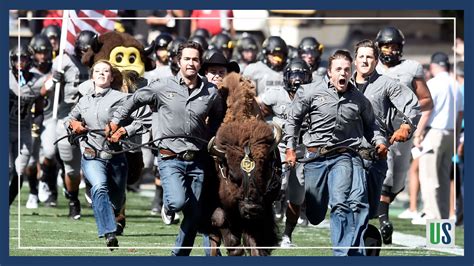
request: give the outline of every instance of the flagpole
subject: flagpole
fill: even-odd
[[[69,10],[64,10],[63,12],[63,16],[61,32],[60,44],[59,51],[58,59],[58,63],[56,71],[63,73],[63,57],[66,44],[67,40],[68,29],[69,19]],[[57,120],[58,107],[59,103],[60,91],[60,86],[61,86],[60,82],[59,82],[55,84],[54,102],[53,105],[53,114],[52,118]]]

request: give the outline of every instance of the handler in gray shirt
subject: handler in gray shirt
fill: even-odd
[[[180,45],[178,53],[178,63],[180,70],[178,75],[158,80],[135,92],[132,98],[116,111],[110,125],[112,133],[134,109],[147,104],[156,107],[158,116],[158,123],[153,125],[152,131],[157,132],[157,137],[172,136],[159,143],[160,152],[158,162],[164,194],[163,199],[162,217],[165,221],[174,219],[174,213],[182,210],[184,215],[172,255],[189,255],[192,249],[180,247],[192,247],[197,231],[197,223],[201,212],[199,202],[204,176],[204,171],[206,156],[202,156],[207,143],[195,138],[208,139],[215,134],[223,118],[223,102],[215,86],[202,79],[198,75],[202,60],[202,48],[198,43],[188,42]]]
[[[306,210],[308,220],[313,224],[318,224],[325,219],[328,203],[331,209],[330,222],[332,244],[335,248],[333,252],[335,256],[366,255],[362,238],[368,223],[368,204],[366,178],[362,160],[351,150],[360,148],[364,137],[375,145],[379,156],[384,157],[387,153],[386,141],[375,122],[375,117],[369,100],[349,82],[351,71],[352,58],[348,51],[338,50],[329,59],[328,76],[311,84],[304,85],[297,92],[285,126],[286,131],[289,136],[286,153],[286,159],[292,167],[296,161],[295,147],[299,129],[305,116],[309,114],[310,124],[307,137],[302,140],[307,148],[306,158],[311,160],[304,165]],[[350,250],[346,247],[357,247]]]
[[[133,95],[129,94],[111,88],[107,88],[100,92],[95,91],[82,97],[70,112],[66,125],[67,127],[71,120],[83,120],[89,129],[103,129],[108,122],[114,112],[118,108],[128,99]],[[132,113],[129,118],[123,121],[125,131],[123,133],[132,138],[143,126],[147,127],[151,126],[151,109],[147,106],[143,106]],[[87,144],[81,141],[81,152],[84,153],[86,148],[91,148],[97,150],[106,150],[119,151],[123,148],[115,143],[107,142],[104,134],[88,133]],[[110,157],[111,155],[104,152],[96,154],[99,157]]]
[[[290,138],[288,139],[287,148],[296,149],[296,137],[305,116],[308,112],[311,122],[310,126],[302,141],[306,147],[325,147],[326,150],[337,147],[347,147],[358,148],[362,145],[364,137],[367,139],[372,140],[374,145],[385,143],[385,138],[382,133],[374,122],[375,118],[372,107],[368,99],[351,84],[347,85],[347,91],[342,93],[337,91],[328,76],[307,85],[302,85],[303,89],[297,91],[292,107],[285,125],[286,132]],[[343,82],[348,82],[350,77]]]
[[[410,139],[415,131],[420,115],[420,108],[417,97],[411,89],[387,76],[379,74],[375,69],[378,62],[379,52],[378,48],[374,42],[370,40],[362,40],[355,45],[355,61],[356,71],[352,77],[352,81],[357,88],[368,98],[371,103],[378,122],[385,136],[390,139],[390,144],[397,142],[404,142]],[[380,198],[383,182],[386,177],[388,167],[386,159],[372,158],[364,158],[367,168],[367,180],[369,192],[369,218],[373,218],[379,207]],[[380,224],[388,224],[380,228],[386,244],[392,233],[387,231],[392,229],[385,216]],[[403,117],[401,125],[394,121],[396,113]],[[370,149],[370,144],[366,143],[363,145]],[[403,187],[403,184],[399,184],[395,187]]]
[[[120,211],[125,199],[125,189],[128,167],[126,159],[123,153],[113,155],[106,150],[118,150],[122,148],[116,143],[108,144],[103,136],[86,130],[104,128],[108,122],[113,111],[125,101],[129,95],[113,89],[115,82],[121,85],[120,74],[107,60],[99,60],[92,66],[91,77],[94,82],[94,93],[86,95],[80,99],[78,103],[69,114],[66,125],[74,134],[82,134],[87,133],[87,140],[81,141],[82,158],[81,165],[82,172],[91,185],[92,206],[98,229],[98,237],[105,237],[107,246],[112,248],[118,246],[118,241],[116,237],[117,225],[114,219]],[[141,120],[131,120],[131,118],[140,118],[152,115],[150,111],[142,108],[133,114],[129,120],[123,122],[124,126],[113,135],[112,139],[117,140],[125,134],[134,135],[142,126]]]

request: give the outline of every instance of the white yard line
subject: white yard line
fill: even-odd
[[[406,247],[409,249],[423,249],[447,253],[460,256],[464,256],[464,248],[457,246],[453,248],[426,248],[426,238],[424,237],[401,233],[399,232],[394,232],[392,238],[392,243],[396,245]],[[316,226],[311,225],[307,227],[308,231],[299,226],[296,228],[303,229],[303,235],[307,232],[314,236],[312,232],[308,232],[313,228],[324,229],[329,229],[329,221],[325,219],[322,223]],[[151,189],[154,188],[154,185],[145,186],[143,184],[139,193],[141,196],[150,197],[150,198],[154,196],[154,190]],[[387,249],[391,249],[388,246]]]
[[[462,247],[457,246],[453,248],[430,248],[426,247],[426,238],[424,237],[407,234],[402,233],[398,232],[394,232],[392,236],[392,240],[393,244],[399,245],[402,246],[407,246],[405,245],[410,244],[410,246],[408,247],[421,248],[428,250],[431,250],[441,252],[449,253],[455,255],[464,256],[464,248]]]

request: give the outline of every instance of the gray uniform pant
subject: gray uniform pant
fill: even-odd
[[[81,155],[80,148],[76,146],[72,146],[68,141],[66,137],[57,143],[60,157],[64,164],[65,172],[69,177],[74,178],[80,178],[81,159]],[[58,119],[56,126],[56,135],[58,138],[67,135],[67,131],[64,125],[67,118]]]
[[[28,163],[29,159],[31,155],[31,147],[32,143],[31,134],[31,125],[20,125],[20,136],[18,133],[18,127],[11,127],[10,130],[9,165],[9,169],[15,169],[18,176],[21,176],[24,172]]]
[[[41,144],[41,140],[40,137],[36,136],[32,136],[32,142],[31,155],[28,162],[28,167],[32,167],[36,165],[39,160]]]
[[[145,169],[149,169],[153,168],[155,159],[152,150],[148,148],[141,148],[141,151],[143,155],[143,161],[144,167]],[[150,133],[146,133],[142,135],[142,143],[147,143],[152,140],[152,137]]]
[[[50,118],[44,121],[43,120],[43,124],[44,128],[41,134],[42,154],[46,159],[53,160],[55,157],[55,153],[56,151],[54,143],[55,142],[57,138],[56,131],[57,124],[57,120],[52,120],[54,119]]]
[[[281,190],[285,190],[287,198],[292,204],[299,205],[303,204],[305,195],[304,170],[304,165],[298,162],[295,167],[291,168],[288,164],[282,164],[282,183]],[[279,147],[281,162],[286,161],[285,149],[284,145],[280,144]],[[297,158],[300,158],[304,156],[305,150],[304,146],[300,145],[296,149]]]
[[[406,177],[410,166],[411,154],[411,149],[413,145],[413,140],[411,139],[404,142],[395,142],[389,149],[387,160],[388,170],[385,178],[383,184],[382,195],[388,196],[393,200],[395,196],[403,190],[405,186]]]

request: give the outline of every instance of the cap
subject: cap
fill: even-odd
[[[448,55],[442,52],[437,52],[433,54],[431,58],[431,63],[437,64],[444,67],[448,67],[449,65],[449,59]]]

